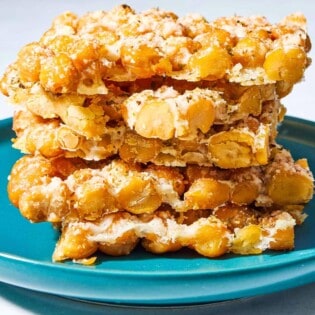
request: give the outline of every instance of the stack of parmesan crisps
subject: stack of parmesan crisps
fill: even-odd
[[[33,222],[50,222],[60,229],[60,237],[53,254],[53,261],[76,260],[92,263],[97,250],[110,255],[128,255],[139,242],[148,251],[159,254],[188,247],[206,257],[217,257],[229,252],[243,255],[261,253],[265,250],[291,250],[294,246],[294,227],[305,219],[304,206],[313,196],[313,178],[305,159],[294,160],[289,151],[276,143],[277,125],[284,117],[285,109],[281,101],[303,77],[310,60],[307,55],[311,45],[305,28],[306,20],[302,14],[290,15],[277,24],[271,24],[263,16],[220,18],[211,22],[196,14],[178,17],[174,13],[156,9],[138,13],[124,4],[109,11],[92,12],[79,17],[69,12],[60,15],[38,41],[24,46],[1,78],[0,90],[17,106],[12,126],[16,134],[13,146],[26,154],[13,166],[8,185],[9,198],[25,218]]]

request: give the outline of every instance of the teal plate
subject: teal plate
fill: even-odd
[[[314,200],[307,206],[306,211],[309,216],[304,224],[296,229],[296,249],[289,252],[267,252],[261,255],[243,256],[229,255],[216,259],[207,259],[187,250],[165,255],[158,256],[136,249],[131,255],[124,257],[110,257],[102,255],[95,266],[83,266],[69,262],[63,263],[52,263],[51,256],[58,236],[49,223],[32,224],[22,217],[17,209],[10,204],[6,192],[7,178],[13,164],[21,155],[10,146],[13,135],[11,129],[12,119],[0,120],[0,150],[1,154],[0,185],[0,281],[33,290],[74,298],[115,304],[157,306],[198,304],[228,300],[275,292],[315,281],[315,223]],[[290,149],[295,159],[307,156],[311,169],[315,170],[315,123],[291,117],[287,117],[279,129],[279,143]]]

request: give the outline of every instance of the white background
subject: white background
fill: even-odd
[[[107,10],[118,4],[125,2],[130,5],[138,11],[155,7],[175,11],[179,16],[192,12],[201,13],[210,20],[221,16],[238,15],[265,15],[271,22],[276,22],[292,12],[302,12],[307,16],[310,36],[315,42],[315,1],[305,1],[272,0],[264,1],[230,1],[224,0],[208,1],[204,0],[184,1],[128,1],[70,0],[40,1],[30,0],[26,1],[10,0],[0,0],[0,74],[4,71],[7,65],[15,60],[17,53],[22,46],[29,42],[38,40],[42,33],[49,28],[52,19],[63,11],[70,10],[78,14],[101,9]],[[78,306],[75,302],[67,303],[63,300],[8,286],[0,283],[0,312],[5,315],[16,314],[83,314],[89,312],[94,314],[107,313],[106,309],[93,306]],[[216,314],[271,314],[315,314],[315,284],[298,289],[267,296],[234,305],[215,308]],[[283,100],[288,115],[315,121],[315,64],[306,71],[305,80],[297,85],[291,94]],[[0,119],[12,116],[13,107],[7,104],[4,97],[0,95]],[[315,49],[310,53],[314,60]]]

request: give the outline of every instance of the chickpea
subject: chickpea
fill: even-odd
[[[155,74],[153,66],[159,63],[161,58],[158,53],[154,48],[145,45],[141,45],[138,47],[122,46],[121,51],[121,61],[124,67],[128,70],[134,75],[138,78],[146,78],[150,77]]]
[[[283,205],[288,204],[302,204],[308,202],[312,198],[313,192],[313,184],[311,179],[303,174],[297,172],[295,173],[289,173],[284,170],[280,170],[273,174],[267,184],[267,190],[268,194],[271,198],[275,204]]]
[[[70,58],[66,55],[61,53],[61,54],[43,60],[39,77],[40,82],[44,89],[53,93],[65,93],[75,91],[78,83],[79,78],[79,74],[73,63]]]
[[[207,257],[217,257],[225,254],[228,250],[229,245],[228,230],[226,226],[218,221],[219,222],[212,222],[209,220],[208,224],[205,224],[198,228],[193,238],[191,246],[200,254]]]
[[[53,261],[60,261],[68,259],[79,259],[88,257],[96,251],[98,247],[97,243],[92,241],[88,240],[88,231],[80,228],[74,225],[70,224],[64,228],[62,232],[61,236],[57,244],[53,254]]]
[[[32,186],[29,190],[24,192],[21,196],[19,200],[19,205],[18,205],[20,212],[24,217],[33,222],[41,222],[45,221],[50,222],[60,222],[69,211],[69,205],[68,201],[69,197],[69,191],[66,185],[58,178],[54,178],[54,182],[49,180],[43,181],[42,185],[36,186]],[[58,182],[58,190],[50,189],[52,184],[52,188]]]
[[[80,143],[81,137],[77,134],[71,129],[65,126],[61,126],[63,127],[58,128],[57,135],[57,140],[61,148],[69,150],[72,150],[77,149]]]
[[[267,49],[264,44],[259,38],[253,37],[245,37],[238,41],[232,52],[234,57],[232,58],[234,63],[240,63],[246,67],[255,67],[262,66],[264,62]]]
[[[286,96],[292,91],[293,87],[294,84],[289,82],[283,81],[277,81],[276,86],[276,92],[280,99]]]
[[[296,223],[290,213],[283,211],[274,211],[261,219],[261,224],[264,229],[264,233],[266,237],[268,237],[272,239],[269,244],[269,248],[275,250],[289,250],[293,249],[294,245],[294,227]],[[276,228],[278,220],[283,220],[287,222],[287,226],[284,228]]]
[[[141,243],[141,245],[148,251],[157,254],[162,254],[168,252],[172,252],[180,250],[182,247],[182,246],[178,241],[165,243],[160,241],[159,239],[154,240],[144,239],[143,239]]]
[[[261,99],[262,99],[261,95],[260,90],[258,87],[254,86],[247,89],[240,98],[239,102],[240,100],[239,112],[248,114],[252,114],[256,116],[260,114],[262,109],[262,103]]]
[[[282,80],[291,83],[296,83],[302,79],[307,62],[307,58],[305,52],[301,48],[297,47],[291,48],[279,48],[275,49],[267,54],[263,66],[268,76],[271,80],[280,81]]]
[[[171,139],[174,135],[175,130],[174,123],[174,118],[172,113],[170,107],[167,102],[161,100],[155,99],[157,100],[147,101],[138,113],[137,118],[135,125],[135,129],[138,134],[144,137],[149,138],[158,138],[162,140],[167,140]]]
[[[88,107],[76,106],[71,105],[67,108],[66,112],[60,115],[63,121],[71,128],[80,134],[90,139],[94,137],[96,138],[101,136],[105,134],[106,128],[106,122],[107,118],[103,114],[102,107],[95,104],[93,104]]]
[[[217,133],[210,137],[208,148],[214,162],[218,167],[225,168],[235,168],[246,167],[256,165],[265,165],[268,161],[269,151],[268,147],[269,135],[269,128],[265,125],[258,134],[254,135],[242,130],[234,129]],[[256,145],[255,140],[258,140],[259,145]]]
[[[20,80],[23,82],[37,82],[39,79],[41,68],[40,62],[42,54],[42,48],[36,43],[32,43],[25,46],[19,51],[16,65],[17,65],[19,72]]]
[[[223,78],[228,70],[232,67],[232,61],[230,56],[226,49],[220,47],[214,46],[208,47],[210,48],[200,50],[191,56],[188,62],[187,66],[187,70],[196,73],[199,78],[202,79],[215,80]]]
[[[272,250],[290,250],[294,248],[294,228],[292,227],[288,227],[288,228],[281,230],[282,229],[277,230],[275,234],[274,233],[272,237],[274,239],[270,242],[269,247]]]
[[[8,185],[8,192],[10,200],[15,206],[18,206],[20,198],[23,192],[36,185],[40,185],[44,176],[52,173],[51,164],[49,161],[44,158],[40,157],[33,158],[33,159],[29,156],[24,156],[15,163],[11,171],[10,177]],[[29,162],[32,161],[32,163]]]
[[[75,67],[80,71],[84,70],[84,69],[94,61],[98,59],[99,55],[98,54],[98,48],[99,48],[96,41],[92,41],[84,39],[76,39],[72,44],[70,48],[70,53],[71,59]]]
[[[117,194],[117,200],[121,205],[125,209],[130,212],[135,214],[146,213],[152,213],[161,205],[162,199],[159,195],[154,186],[152,181],[141,178],[140,176],[135,175],[126,182],[124,186]]]
[[[126,133],[124,138],[124,142],[119,149],[119,154],[122,159],[128,162],[137,161],[142,163],[146,163],[150,161],[156,157],[159,153],[162,146],[161,140],[157,139],[150,139],[144,138],[136,134],[130,133]]]
[[[234,46],[234,41],[232,38],[230,33],[222,29],[218,28],[211,28],[210,30],[199,35],[194,39],[197,41],[201,44],[202,48],[205,49],[210,46],[213,45],[217,45],[221,47],[229,48],[233,46]]]
[[[37,151],[42,155],[46,157],[55,157],[61,154],[63,152],[62,151],[59,147],[58,143],[54,129],[49,129],[45,131],[41,128],[37,130],[33,129],[33,132],[30,132],[26,137],[25,142],[25,146],[28,152],[33,154]]]
[[[236,184],[232,191],[231,197],[231,201],[236,204],[240,205],[245,204],[249,204],[255,201],[255,200],[258,196],[259,192],[258,186],[251,182],[239,182],[241,183]]]
[[[230,188],[228,184],[222,181],[218,181],[212,178],[200,178],[195,180],[184,195],[185,204],[187,209],[212,209],[221,205],[228,201],[230,197]]]
[[[212,125],[214,121],[215,117],[215,108],[213,102],[210,100],[205,99],[201,99],[191,104],[190,105],[187,111],[185,116],[186,116],[189,123],[189,127],[191,130],[195,130],[200,129],[203,133],[207,133]]]
[[[116,209],[116,203],[114,197],[110,195],[106,188],[104,184],[97,184],[92,181],[87,181],[80,184],[80,192],[77,196],[76,208],[80,217],[80,218],[93,221],[100,218],[103,214],[109,211],[112,211]]]
[[[46,46],[56,55],[60,53],[63,53],[68,54],[74,42],[74,37],[71,35],[58,35],[47,39],[45,43],[45,47]]]
[[[126,232],[121,236],[117,238],[114,244],[102,243],[99,244],[98,247],[99,250],[104,253],[111,256],[119,256],[126,255],[130,254],[135,247],[138,243],[138,238],[134,231],[132,230],[131,230]]]
[[[183,176],[177,168],[170,168],[165,166],[150,164],[146,171],[150,173],[151,174],[155,175],[159,178],[163,178],[172,183],[173,189],[177,192],[179,196],[183,194],[185,190],[185,187],[184,180]]]
[[[57,16],[53,21],[52,26],[55,27],[65,26],[69,26],[75,29],[77,24],[78,18],[78,16],[73,13],[69,11],[67,11]]]
[[[250,166],[253,162],[253,151],[252,153],[253,138],[248,134],[243,133],[237,130],[232,130],[230,131],[224,131],[211,136],[209,143],[209,150],[213,159],[215,164],[219,167],[224,168],[233,168],[246,167]]]
[[[259,245],[260,245],[263,236],[262,229],[259,225],[255,224],[251,224],[249,225],[244,227],[240,229],[235,233],[235,237],[233,241],[231,251],[234,253],[243,255],[252,254],[259,254],[263,251],[262,250]]]

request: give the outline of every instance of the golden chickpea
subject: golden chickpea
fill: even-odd
[[[259,225],[254,224],[250,224],[250,225],[244,227],[240,229],[235,233],[235,237],[233,241],[231,251],[234,253],[243,255],[254,254],[260,254],[262,251],[260,244],[263,236],[262,229]]]
[[[157,100],[147,101],[138,113],[135,125],[135,129],[138,134],[144,137],[149,138],[158,138],[162,140],[166,140],[171,139],[174,135],[175,130],[174,123],[174,117],[172,112],[168,103],[161,100],[155,99]]]
[[[53,93],[65,93],[75,91],[78,83],[79,78],[79,74],[73,63],[70,58],[66,55],[61,53],[61,54],[43,60],[39,77],[40,82],[44,89]]]
[[[179,194],[177,195],[181,195],[184,193],[185,189],[184,178],[183,176],[177,168],[170,168],[165,166],[150,164],[146,171],[152,174],[157,176],[159,178],[163,178],[172,183],[173,189]]]
[[[57,139],[57,141],[61,148],[68,150],[72,150],[77,149],[79,145],[82,138],[82,137],[77,134],[70,128],[66,126],[61,126],[63,127],[58,128],[56,137]]]
[[[58,16],[54,19],[52,25],[55,27],[62,26],[60,25],[70,26],[74,29],[75,29],[77,24],[78,18],[75,14],[69,11],[66,11]]]
[[[259,38],[253,37],[245,37],[238,41],[238,42],[232,51],[233,55],[233,61],[236,65],[236,63],[241,63],[245,67],[255,67],[262,66],[264,62],[267,50],[263,42]]]
[[[93,35],[97,41],[98,51],[99,57],[100,59],[105,58],[109,60],[110,61],[117,61],[118,57],[117,53],[111,51],[110,47],[118,41],[119,39],[118,35],[110,31],[103,30],[93,34]],[[106,66],[104,66],[104,71],[106,70]]]
[[[269,247],[272,250],[290,250],[294,248],[294,228],[292,227],[288,227],[288,228],[281,230],[282,229],[277,230],[275,234],[271,237],[274,239],[270,242]]]
[[[87,182],[81,183],[80,192],[77,196],[76,208],[80,217],[80,218],[93,221],[100,218],[105,212],[112,211],[116,208],[116,203],[114,197],[110,195],[105,186],[100,184],[96,185],[93,181],[85,181]]]
[[[256,86],[247,89],[242,95],[239,100],[240,105],[239,106],[239,112],[243,114],[248,114],[246,115],[252,114],[256,116],[260,114],[262,109],[262,97],[260,91],[260,89]]]
[[[32,43],[25,46],[19,51],[16,65],[17,65],[19,72],[20,80],[23,82],[38,82],[41,68],[40,60],[42,55],[42,48],[36,43]]]
[[[65,53],[66,55],[69,51],[74,42],[74,37],[69,35],[56,35],[58,36],[54,36],[51,38],[46,40],[45,46],[51,50],[52,50],[54,54]]]
[[[18,206],[21,214],[30,221],[35,222],[60,222],[69,211],[69,205],[68,201],[69,197],[69,191],[65,183],[56,177],[53,185],[58,182],[58,189],[51,190],[49,187],[52,182],[48,180],[47,181],[43,181],[42,185],[36,186],[31,187],[21,195]]]
[[[122,46],[121,51],[121,61],[124,67],[128,70],[134,75],[138,78],[146,78],[150,77],[155,74],[154,69],[154,65],[158,64],[161,58],[158,53],[154,48],[145,45],[141,45],[138,47]]]
[[[202,48],[206,48],[212,45],[217,45],[221,47],[229,48],[233,46],[234,46],[234,41],[232,38],[230,33],[222,29],[218,28],[213,28],[208,31],[198,36],[198,41],[202,46]]]
[[[282,80],[291,83],[296,83],[302,79],[307,62],[307,58],[305,52],[301,48],[297,47],[291,48],[278,48],[268,53],[265,60],[263,66],[270,80],[280,81]]]
[[[307,170],[309,170],[309,166],[308,161],[306,158],[302,158],[298,160],[296,160],[295,164],[298,165],[303,168]]]
[[[42,129],[36,132],[28,134],[25,141],[26,143],[26,147],[29,152],[33,154],[37,151],[42,155],[46,157],[55,157],[61,154],[63,152],[62,151],[59,147],[59,146],[54,129],[48,129],[44,134]]]
[[[210,100],[205,99],[201,99],[191,104],[190,105],[187,111],[185,116],[186,116],[189,123],[189,126],[190,130],[200,130],[204,133],[207,133],[212,125],[214,121],[215,117],[215,110],[214,103]]]
[[[249,204],[255,201],[255,200],[258,196],[259,192],[258,186],[251,182],[241,182],[237,184],[236,184],[232,191],[231,197],[231,201],[236,204],[240,205],[245,204]]]
[[[96,41],[92,41],[84,39],[76,39],[72,44],[70,51],[70,53],[71,59],[75,67],[80,71],[84,69],[95,60],[99,57],[98,52],[98,46]]]
[[[228,70],[232,67],[232,61],[230,56],[226,49],[217,46],[213,46],[208,48],[200,50],[192,55],[188,62],[187,67],[188,70],[195,73],[201,79],[215,80],[223,78]]]
[[[98,247],[97,243],[92,241],[88,240],[88,231],[80,228],[74,225],[70,224],[63,229],[61,236],[56,246],[55,250],[53,254],[53,261],[60,261],[68,259],[79,259],[88,257],[96,251]]]
[[[224,254],[228,251],[229,244],[228,231],[227,227],[223,224],[218,222],[218,223],[209,221],[211,222],[202,226],[197,230],[195,235],[193,238],[191,246],[200,254],[207,257],[216,257],[220,256]]]
[[[126,133],[124,138],[124,142],[119,149],[119,154],[122,159],[128,162],[138,161],[136,162],[146,163],[150,161],[156,157],[159,153],[162,146],[161,140],[157,139],[150,139],[144,138],[136,134],[130,133]]]
[[[218,42],[221,47],[229,47],[233,46],[234,41],[232,37],[231,38],[231,34],[223,29],[218,28],[214,28],[211,34],[211,35],[214,40]]]
[[[275,211],[268,214],[269,215],[261,218],[261,224],[264,229],[264,235],[272,239],[269,244],[269,248],[275,250],[289,250],[293,249],[294,245],[294,226],[296,222],[294,220],[290,213],[283,211]],[[287,226],[283,228],[276,227],[278,220],[285,221],[287,222]]]
[[[211,172],[215,172],[216,174],[216,170],[215,169],[210,167],[206,167],[195,165],[187,165],[186,169],[185,170],[187,179],[189,183],[190,184],[199,178],[204,178],[211,177]]]
[[[257,29],[252,31],[249,33],[249,35],[251,38],[255,38],[265,41],[271,38],[271,34],[267,30],[261,29]]]
[[[216,165],[222,168],[232,168],[247,167],[252,165],[254,157],[252,149],[253,143],[253,138],[248,134],[243,133],[237,130],[232,130],[228,131],[225,131],[215,134],[210,138],[209,145],[209,151]]]
[[[146,213],[152,213],[161,205],[162,199],[156,190],[154,186],[152,181],[144,179],[139,176],[135,175],[130,180],[126,181],[125,186],[121,188],[117,194],[117,200],[122,207],[128,211],[135,214]]]
[[[289,173],[284,170],[280,170],[273,174],[267,184],[267,190],[268,194],[275,204],[283,205],[288,204],[302,204],[308,202],[312,198],[313,192],[314,187],[311,179],[303,174],[298,172],[294,173]]]
[[[116,239],[115,243],[113,244],[101,243],[98,245],[98,249],[102,252],[108,255],[113,256],[119,256],[126,255],[130,254],[137,244],[138,242],[138,238],[134,231],[132,230],[125,232],[123,235]]]
[[[212,178],[199,178],[193,182],[184,196],[185,203],[187,209],[212,209],[217,207],[223,204],[229,200],[230,196],[230,188],[228,184],[224,182],[216,180]]]
[[[166,75],[171,73],[173,68],[171,61],[167,58],[160,58],[158,62],[156,64],[152,65],[152,69],[155,75],[157,75],[161,76]]]
[[[28,190],[31,186],[40,185],[42,182],[42,177],[46,176],[52,172],[51,163],[44,158],[40,157],[33,158],[33,159],[29,156],[24,156],[15,163],[11,171],[8,186],[8,192],[10,200],[15,206],[18,206],[19,200],[24,191]],[[32,161],[32,163],[29,162]]]
[[[277,81],[276,84],[276,92],[280,99],[286,96],[292,91],[293,87],[294,84],[290,82],[282,81]]]
[[[148,251],[152,253],[158,254],[162,254],[168,252],[172,252],[180,250],[182,247],[180,243],[176,241],[172,242],[165,243],[161,241],[158,239],[155,240],[143,239],[141,243],[142,246]]]

